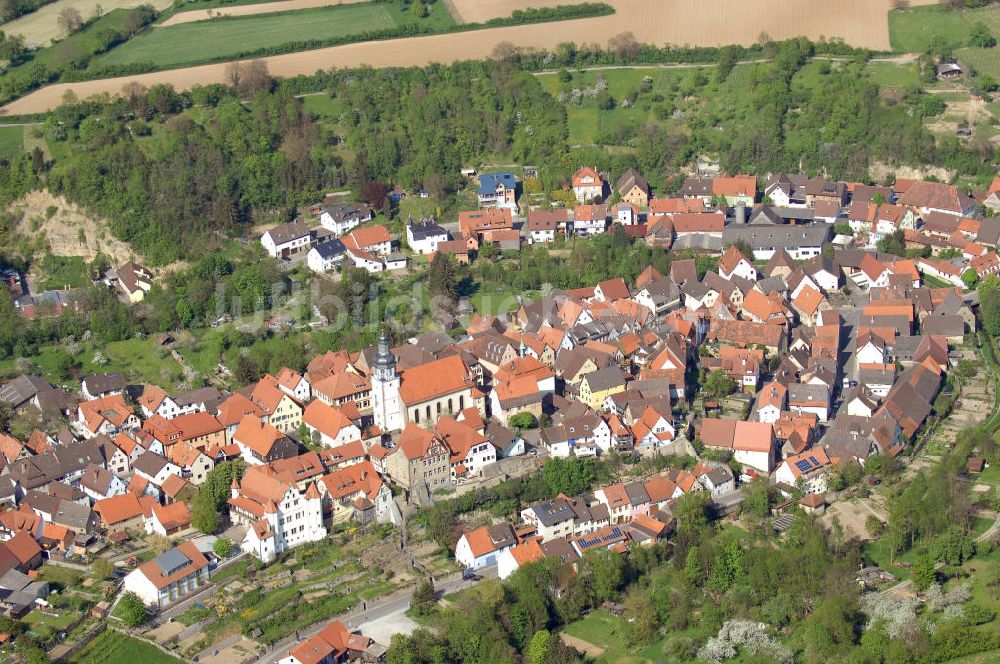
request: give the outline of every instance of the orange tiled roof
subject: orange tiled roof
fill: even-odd
[[[241,420],[232,437],[233,441],[244,445],[262,457],[267,457],[276,442],[284,438],[284,434],[270,424],[266,423],[251,415],[247,415]]]
[[[102,523],[106,525],[113,525],[139,516],[144,513],[136,495],[131,492],[99,500],[94,503],[93,509],[101,518]]]
[[[410,368],[403,372],[399,393],[405,404],[412,405],[470,388],[469,371],[462,359],[456,354]]]

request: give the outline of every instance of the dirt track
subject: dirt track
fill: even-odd
[[[177,13],[155,27],[162,27],[211,19],[214,16],[243,16],[301,9],[360,3],[368,0],[278,0],[280,1],[202,10],[192,10]]]
[[[708,5],[702,0],[606,0],[617,9],[615,15],[578,20],[338,46],[265,58],[272,74],[281,77],[313,73],[319,69],[368,65],[376,67],[425,65],[434,62],[489,58],[498,43],[507,42],[527,48],[551,48],[560,42],[573,41],[579,44],[606,44],[610,37],[629,30],[640,43],[720,45],[732,43],[751,44],[765,31],[773,40],[805,35],[813,38],[838,36],[855,45],[887,50],[888,46],[887,12],[892,0],[797,0],[791,4],[783,0],[712,0]],[[195,85],[224,82],[226,65],[222,63],[97,81],[51,85],[3,107],[3,112],[14,114],[42,112],[57,107],[68,89],[81,98],[100,93],[118,94],[126,82],[135,81],[147,86],[166,82],[181,90]],[[464,20],[485,10],[486,0],[453,0]],[[515,7],[558,3],[553,0],[515,0]],[[914,5],[934,0],[915,0]]]
[[[562,632],[558,635],[566,645],[576,649],[589,657],[596,658],[604,654],[605,648],[598,646],[580,638]]]

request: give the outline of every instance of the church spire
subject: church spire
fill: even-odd
[[[373,367],[377,376],[383,380],[390,380],[395,377],[396,371],[396,359],[390,349],[388,336],[384,328],[380,335]]]

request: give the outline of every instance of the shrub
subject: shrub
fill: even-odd
[[[996,46],[997,41],[990,31],[986,24],[982,22],[977,22],[971,27],[969,42],[970,46],[981,48],[991,48]]]
[[[530,429],[538,426],[537,420],[533,414],[529,412],[521,412],[512,416],[509,421],[510,426],[517,429]]]
[[[230,540],[223,538],[218,538],[213,546],[213,552],[221,558],[226,558],[232,550],[233,545]]]
[[[117,615],[121,618],[124,623],[130,627],[137,627],[145,623],[148,618],[145,605],[136,593],[132,591],[127,591],[122,595],[117,608]]]

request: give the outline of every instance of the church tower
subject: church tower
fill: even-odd
[[[374,423],[385,433],[402,429],[403,422],[399,392],[400,384],[400,378],[396,370],[396,360],[389,347],[388,335],[383,331],[380,336],[373,366],[371,382]]]

